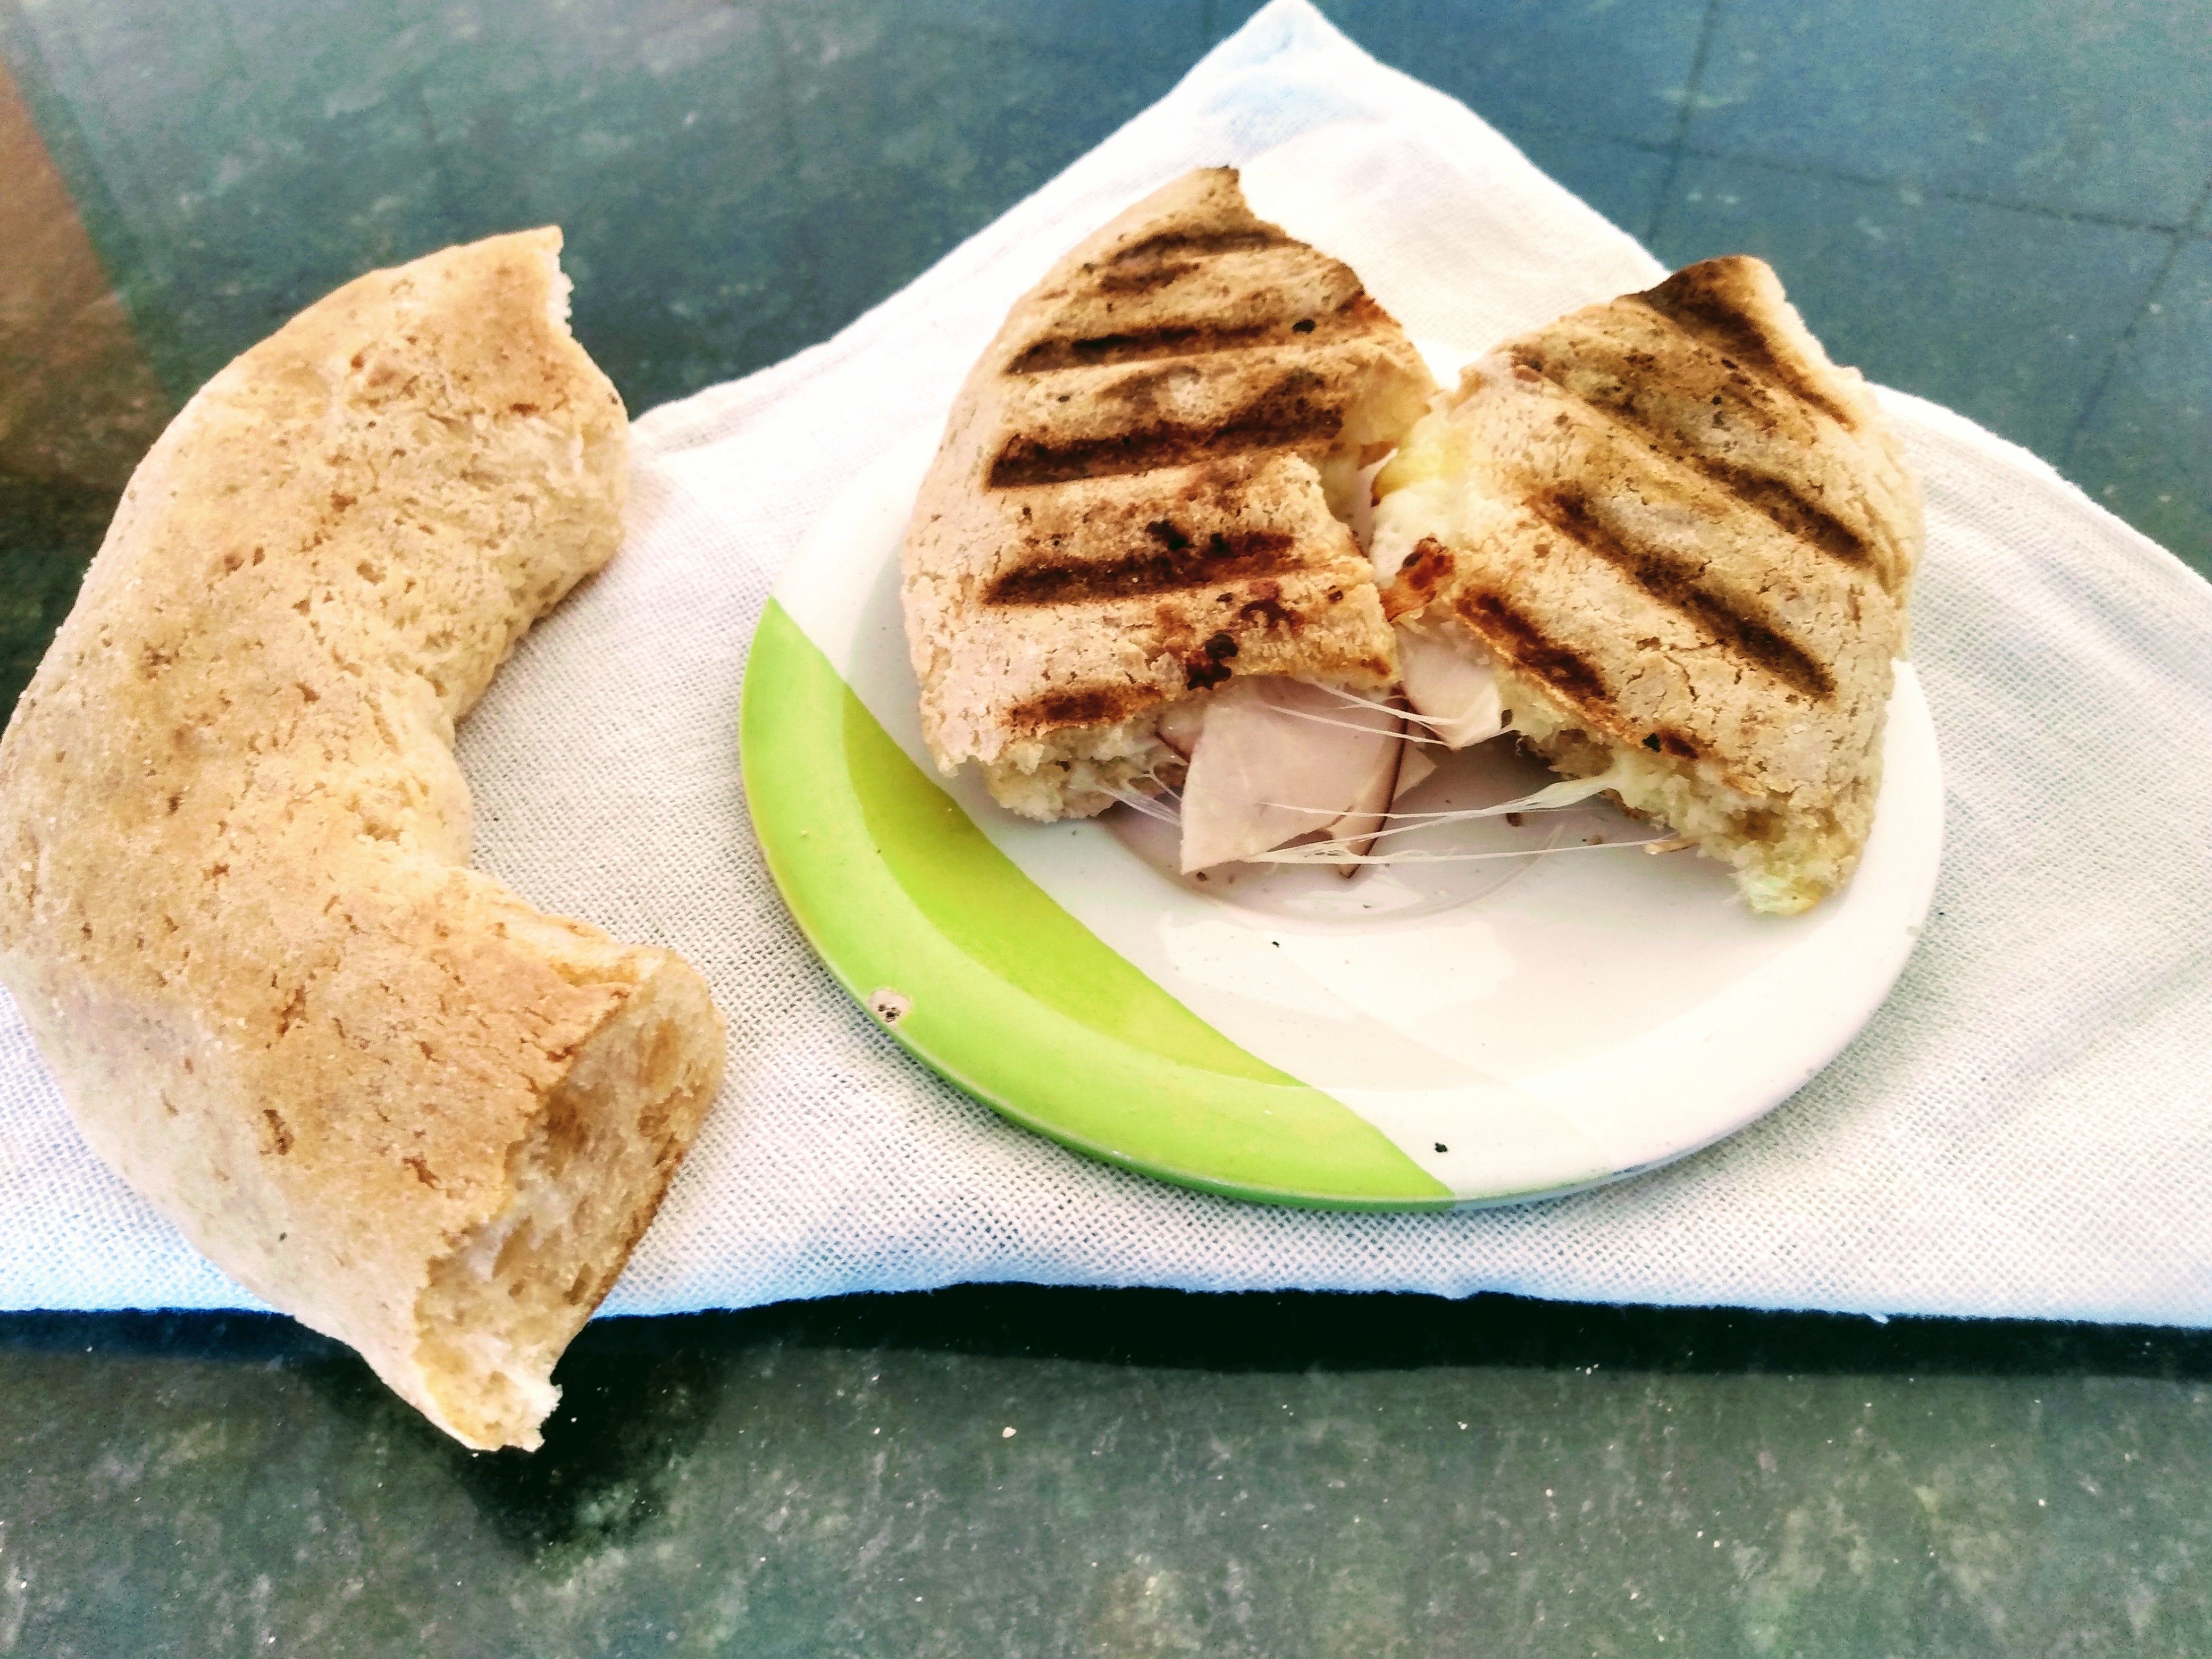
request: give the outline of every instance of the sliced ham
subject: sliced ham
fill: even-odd
[[[1411,759],[1426,760],[1414,745],[1403,740],[1404,722],[1395,720],[1388,728],[1399,735],[1400,740],[1389,745],[1368,773],[1351,811],[1327,828],[1326,838],[1346,842],[1345,858],[1338,865],[1339,873],[1347,880],[1355,876],[1362,866],[1357,860],[1371,852],[1375,840],[1384,825],[1399,789],[1399,781]]]
[[[1431,732],[1455,750],[1495,737],[1506,729],[1501,692],[1487,653],[1474,640],[1455,635],[1449,639],[1401,624],[1396,629],[1402,681],[1407,701]]]
[[[1188,697],[1167,708],[1159,716],[1156,728],[1161,741],[1186,760],[1189,759],[1204,725],[1212,698],[1202,695]]]
[[[1182,799],[1182,868],[1188,873],[1263,853],[1317,830],[1372,836],[1388,806],[1404,744],[1401,718],[1392,709],[1355,703],[1324,688],[1287,678],[1256,676],[1236,678],[1212,694],[1193,751]],[[1339,822],[1358,814],[1349,829]]]
[[[1391,800],[1393,805],[1431,776],[1437,769],[1437,763],[1423,747],[1412,743],[1404,744],[1398,775],[1395,781]]]

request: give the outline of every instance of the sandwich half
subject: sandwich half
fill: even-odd
[[[999,803],[1038,821],[1084,815],[1198,775],[1198,818],[1219,832],[1184,857],[1214,863],[1285,825],[1255,823],[1283,792],[1264,782],[1224,811],[1250,766],[1193,759],[1214,707],[1237,708],[1211,747],[1286,732],[1346,750],[1291,817],[1316,831],[1374,791],[1377,772],[1396,765],[1395,718],[1350,700],[1386,697],[1397,679],[1396,650],[1370,562],[1346,526],[1370,465],[1400,441],[1437,390],[1417,351],[1347,267],[1252,214],[1231,169],[1193,172],[1139,203],[1073,249],[1014,307],[961,391],[902,548],[903,605],[926,741],[945,773],[976,762]]]
[[[1586,308],[1504,344],[1467,368],[1455,396],[1419,423],[1377,479],[1374,561],[1389,582],[1384,609],[1401,632],[1408,698],[1437,729],[1471,738],[1508,727],[1559,772],[1605,781],[1623,805],[1731,866],[1752,908],[1784,915],[1804,910],[1847,881],[1864,847],[1879,783],[1882,726],[1922,536],[1921,503],[1893,431],[1856,372],[1832,364],[1762,261],[1734,256],[1689,266],[1652,289]]]

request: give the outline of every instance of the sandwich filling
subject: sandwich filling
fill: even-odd
[[[1195,728],[1181,793],[1181,863],[1186,873],[1253,857],[1306,836],[1346,841],[1361,848],[1382,827],[1397,786],[1405,747],[1403,718],[1397,710],[1314,684],[1280,677],[1249,677],[1233,680],[1200,702],[1178,706],[1177,728]]]
[[[1400,640],[1421,641],[1406,659],[1408,696],[1424,713],[1449,657],[1472,665],[1459,702],[1480,725],[1490,716],[1485,678],[1522,744],[1569,777],[1597,777],[1629,812],[1659,822],[1732,868],[1751,908],[1776,915],[1802,911],[1849,880],[1869,830],[1880,779],[1880,739],[1921,532],[1918,499],[1885,417],[1855,373],[1830,363],[1760,262],[1736,257],[1687,268],[1650,291],[1589,307],[1505,344],[1466,369],[1455,397],[1422,419],[1378,478],[1374,555]]]

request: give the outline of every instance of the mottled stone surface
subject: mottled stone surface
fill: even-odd
[[[1659,216],[1656,245],[1677,263],[1735,250],[1758,253],[1786,276],[1791,298],[1836,358],[1858,365],[1870,378],[1927,395],[2048,458],[2063,455],[2095,401],[2104,375],[2162,275],[2173,239],[2149,228],[2030,214],[1898,185],[1782,173],[1790,188],[1778,191],[1776,173],[1760,164],[1686,157]]]
[[[994,1288],[592,1327],[558,1373],[569,1395],[540,1454],[472,1455],[439,1437],[341,1351],[275,1319],[21,1317],[0,1322],[0,1650],[51,1656],[399,1655],[1372,1656],[1395,1654],[2195,1655],[2212,1648],[2212,1338],[2140,1331],[1551,1308],[1500,1298],[1231,1297]]]
[[[2212,569],[2212,240],[2200,236],[2185,240],[2112,364],[2097,403],[2077,434],[2069,470],[2101,502],[2206,572]]]
[[[0,0],[0,50],[21,95],[0,112],[0,161],[16,180],[0,219],[54,220],[32,181],[62,181],[82,222],[0,254],[0,481],[37,480],[52,499],[0,494],[0,577],[36,592],[0,605],[0,706],[9,706],[65,604],[124,470],[166,410],[295,310],[360,270],[483,234],[551,220],[567,228],[579,333],[636,410],[769,364],[834,332],[1155,99],[1255,0],[824,0],[802,6],[751,0]],[[2200,441],[2212,392],[2212,329],[2200,294],[2212,229],[2212,33],[2191,9],[2132,0],[2087,10],[2049,0],[1872,0],[1842,9],[1703,0],[1324,0],[1323,9],[1377,54],[1467,100],[1564,182],[1677,263],[1738,247],[1765,254],[1838,355],[2027,444],[2199,568],[2212,568],[2212,471]]]
[[[2176,227],[2197,209],[2212,168],[2212,27],[2200,9],[2162,0],[2029,0],[1929,6],[1920,0],[1856,0],[1848,7],[1729,3],[1718,7],[1691,139],[1698,144],[1841,174],[1883,179],[2039,210]]]
[[[1231,1297],[998,1289],[592,1328],[561,1370],[570,1397],[542,1454],[474,1457],[434,1434],[343,1352],[278,1320],[51,1316],[0,1317],[0,1655],[2191,1655],[2212,1651],[2212,1346],[2199,1334],[1303,1297]],[[636,410],[771,363],[842,326],[1161,94],[1251,0],[0,0],[0,45],[15,89],[0,106],[0,708],[11,704],[72,596],[137,446],[220,364],[339,281],[447,242],[547,220],[566,227],[580,333]],[[1674,262],[1738,247],[1768,256],[1838,354],[2026,442],[2200,568],[2212,568],[2212,33],[2189,7],[2002,0],[1796,8],[1740,0],[1325,0],[1325,9],[1377,53],[1470,101],[1556,176]]]

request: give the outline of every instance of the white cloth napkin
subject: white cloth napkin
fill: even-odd
[[[2212,1323],[2212,588],[2030,457],[1940,408],[1885,393],[1927,484],[1930,540],[1917,603],[1915,653],[1940,731],[1948,781],[1948,839],[1935,915],[1900,984],[1861,1038],[1800,1095],[1736,1139],[1651,1176],[1551,1204],[1453,1215],[1361,1217],[1292,1212],[1202,1197],[1091,1163],[1005,1123],[910,1062],[817,965],[781,906],[749,831],[736,748],[739,684],[749,635],[781,561],[840,486],[902,433],[934,418],[1010,304],[1065,247],[1139,195],[1194,165],[1246,163],[1256,204],[1352,264],[1413,333],[1473,353],[1505,332],[1650,281],[1659,266],[1458,104],[1367,58],[1301,0],[1276,0],[1151,110],[840,336],[777,367],[642,418],[634,520],[624,552],[527,640],[461,734],[477,805],[479,862],[539,903],[679,951],[708,975],[732,1027],[729,1086],[606,1311],[665,1311],[971,1280],[1514,1292],[1608,1301]],[[99,1164],[82,1145],[11,1007],[0,1003],[0,1308],[253,1306]]]

